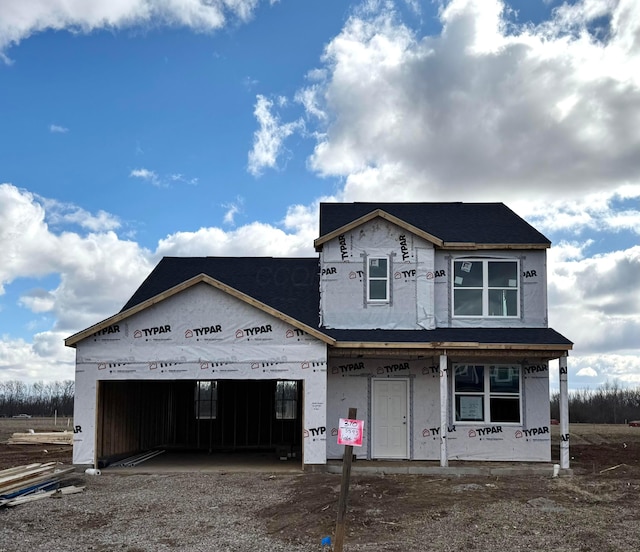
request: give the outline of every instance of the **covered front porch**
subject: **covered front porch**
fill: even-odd
[[[569,343],[549,345],[464,342],[412,343],[381,343],[337,344],[330,348],[328,364],[328,385],[327,454],[329,469],[333,461],[339,460],[341,449],[334,444],[336,430],[334,417],[345,417],[348,407],[358,407],[358,419],[365,419],[365,441],[361,450],[354,450],[361,468],[376,471],[392,470],[396,473],[434,472],[446,473],[448,468],[462,469],[461,461],[469,470],[489,472],[498,468],[493,462],[540,463],[540,469],[552,472],[556,463],[564,473],[570,469],[567,370]],[[552,428],[550,419],[549,364],[557,359],[560,385],[560,424]],[[551,429],[560,434],[552,449]],[[491,466],[481,467],[482,462],[490,462]],[[344,412],[331,412],[342,407]]]

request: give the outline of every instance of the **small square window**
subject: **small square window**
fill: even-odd
[[[388,301],[389,297],[389,263],[387,258],[369,258],[367,265],[367,301]]]

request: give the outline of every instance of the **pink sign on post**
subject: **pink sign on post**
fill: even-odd
[[[360,420],[348,419],[340,418],[339,423],[337,444],[341,445],[356,446],[362,446],[364,421]]]

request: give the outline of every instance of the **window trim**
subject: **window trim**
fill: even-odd
[[[381,304],[390,302],[390,260],[388,256],[379,255],[377,256],[370,256],[366,258],[366,299],[368,303],[376,303]],[[370,263],[375,260],[384,260],[386,263],[386,276],[384,277],[370,276]],[[385,281],[385,298],[383,299],[371,298],[371,281]]]
[[[452,378],[451,387],[452,407],[454,424],[459,425],[519,426],[523,425],[523,370],[521,365],[517,364],[487,364],[457,363],[452,366]],[[483,366],[483,391],[479,392],[460,391],[456,392],[456,369],[468,366],[478,367]],[[497,369],[502,368],[515,368],[518,372],[518,393],[492,392],[490,387],[491,377],[491,368]],[[519,417],[518,421],[513,422],[501,421],[491,421],[491,398],[518,398],[518,403]],[[459,396],[468,396],[483,397],[483,418],[476,420],[458,420],[458,415],[456,407],[456,398]]]
[[[459,319],[471,318],[480,319],[517,319],[521,318],[521,292],[522,288],[521,283],[520,258],[500,258],[458,257],[451,260],[451,314],[452,318]],[[516,315],[493,315],[489,313],[490,306],[489,297],[489,292],[496,289],[509,290],[514,290],[516,293]],[[481,290],[482,294],[482,314],[455,314],[455,307],[456,290],[466,290]],[[516,287],[489,286],[489,263],[515,263],[516,267]],[[462,263],[465,262],[476,262],[482,264],[482,287],[477,286],[469,287],[456,287],[456,263]]]

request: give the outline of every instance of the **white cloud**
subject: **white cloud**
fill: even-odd
[[[194,185],[194,186],[198,184],[198,178],[189,178],[179,173],[176,173],[169,175],[169,180],[172,182]]]
[[[165,0],[159,1],[139,0],[35,0],[26,2],[22,0],[3,0],[2,5],[2,16],[0,20],[0,56],[6,57],[5,51],[12,45],[17,44],[31,35],[48,29],[87,33],[97,29],[116,29],[138,26],[166,25],[171,26],[184,26],[200,32],[209,32],[219,29],[227,24],[229,17],[244,22],[250,19],[260,0]]]
[[[304,256],[313,254],[313,240],[316,236],[311,237],[305,234],[296,232],[289,233],[270,225],[258,222],[253,222],[228,232],[218,228],[202,228],[194,232],[177,232],[160,241],[156,252],[156,256]]]
[[[248,156],[248,171],[255,176],[260,175],[264,168],[277,168],[278,157],[283,153],[283,141],[296,131],[305,128],[302,120],[286,123],[281,123],[279,117],[271,113],[274,102],[259,94],[255,106],[254,113],[259,124],[259,128],[254,134],[253,147]],[[284,97],[276,98],[277,103],[282,107],[285,102]]]
[[[75,225],[93,232],[98,232],[117,229],[122,225],[118,218],[111,214],[101,210],[94,214],[87,211],[73,204],[61,202],[47,198],[37,197],[37,200],[41,203],[45,210],[46,218],[47,223],[54,226]]]
[[[52,310],[55,304],[55,298],[53,294],[46,290],[42,289],[34,289],[21,297],[19,301],[20,304],[35,313],[47,312]]]
[[[560,15],[546,28],[517,27],[506,23],[502,3],[497,0],[452,0],[441,13],[443,32],[434,36],[420,36],[397,20],[392,10],[385,8],[371,17],[352,16],[339,35],[328,43],[323,58],[324,79],[297,94],[310,120],[317,120],[317,113],[327,114],[316,129],[317,143],[309,164],[318,174],[344,177],[346,197],[394,199],[400,185],[404,194],[417,199],[507,201],[534,195],[537,201],[558,200],[633,182],[640,176],[640,134],[640,89],[639,50],[627,44],[631,31],[621,14],[633,21],[640,20],[640,3],[627,1],[606,3],[606,10],[616,22],[606,43],[586,33],[574,34],[575,19]],[[590,3],[576,2],[573,11],[592,20]],[[403,172],[402,182],[395,176],[398,168]]]
[[[570,390],[587,389],[593,389],[608,382],[615,381],[625,387],[640,387],[640,356],[634,354],[624,355],[612,353],[592,355],[570,356],[568,364],[569,371],[568,378]]]
[[[244,201],[242,197],[238,197],[235,202],[227,204],[221,205],[227,210],[223,219],[224,223],[232,225],[236,224],[235,223],[235,216],[242,211]]]
[[[193,185],[194,186],[198,185],[198,177],[189,178],[180,173],[174,173],[162,176],[157,174],[156,171],[145,168],[137,168],[132,170],[131,169],[129,176],[132,178],[136,178],[145,181],[158,188],[168,188],[172,183]]]
[[[61,204],[54,201],[41,201],[34,195],[8,184],[1,184],[0,189],[0,285],[0,293],[4,293],[4,287],[19,278],[38,278],[54,274],[59,276],[59,285],[54,289],[23,295],[20,304],[37,312],[50,312],[56,317],[55,328],[61,331],[75,330],[91,324],[120,308],[151,267],[150,253],[132,242],[120,240],[112,230],[103,230],[82,236],[69,231],[57,233],[46,224],[47,213],[44,205],[57,207]],[[112,216],[105,213],[103,218],[110,221]]]
[[[640,185],[623,185],[607,190],[582,195],[578,195],[569,202],[564,199],[550,200],[543,202],[535,201],[525,198],[511,202],[510,206],[543,232],[560,231],[578,236],[589,230],[606,231],[615,233],[625,231],[640,235]],[[618,206],[620,201],[626,201],[630,205],[623,209]]]
[[[69,129],[60,125],[52,124],[49,126],[49,131],[52,133],[65,133],[69,132]]]
[[[565,245],[552,250],[549,259],[549,324],[576,343],[568,361],[574,369],[593,368],[604,379],[616,378],[628,385],[640,384],[640,359],[638,344],[640,327],[640,245],[621,251],[616,251],[582,258],[579,247]],[[580,379],[572,385],[580,388]],[[584,372],[575,374],[584,377]]]
[[[133,178],[137,178],[148,182],[156,187],[166,187],[166,184],[163,183],[155,172],[151,170],[144,168],[137,168],[139,169],[134,169],[130,172],[129,176]]]
[[[34,335],[32,344],[20,339],[13,339],[3,336],[0,340],[0,379],[7,381],[11,380],[34,381],[54,381],[73,380],[75,371],[75,351],[64,346],[64,338],[68,336],[59,332],[47,332]]]
[[[596,377],[599,375],[598,374],[593,368],[589,367],[584,367],[586,368],[582,368],[576,372],[576,376],[587,377]]]

